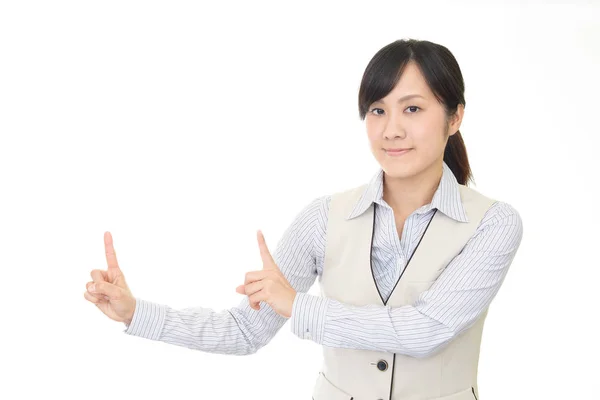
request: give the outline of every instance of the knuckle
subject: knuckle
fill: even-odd
[[[98,299],[93,296],[91,296],[86,292],[85,294],[84,292],[84,297],[89,301],[93,303],[97,303],[98,301]]]

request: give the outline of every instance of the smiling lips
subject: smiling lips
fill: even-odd
[[[391,149],[384,149],[387,155],[394,156],[400,156],[405,154],[411,150],[410,148],[398,148],[394,149],[390,148]]]

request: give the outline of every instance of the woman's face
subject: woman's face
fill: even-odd
[[[406,66],[401,78],[395,88],[384,98],[371,104],[368,109],[365,119],[367,132],[372,152],[386,174],[393,178],[409,178],[436,166],[441,168],[444,151],[449,135],[453,135],[459,128],[464,108],[460,104],[457,112],[457,116],[447,123],[443,105],[438,102],[429,88],[417,65],[413,62],[409,62]],[[411,149],[403,154],[395,154],[387,149],[406,148]],[[416,94],[416,97],[402,98]]]

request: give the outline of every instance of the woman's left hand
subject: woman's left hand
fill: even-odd
[[[279,315],[287,318],[291,318],[292,307],[296,293],[276,264],[268,249],[262,232],[259,229],[257,236],[261,256],[263,264],[263,269],[246,273],[244,284],[237,287],[235,292],[248,295],[251,308],[258,310],[260,309],[259,301],[263,301],[270,305]]]

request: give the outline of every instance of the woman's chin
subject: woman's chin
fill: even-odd
[[[386,174],[389,178],[398,179],[404,179],[414,175],[413,166],[407,164],[405,165],[399,165],[402,163],[388,162],[384,162],[382,168]]]

